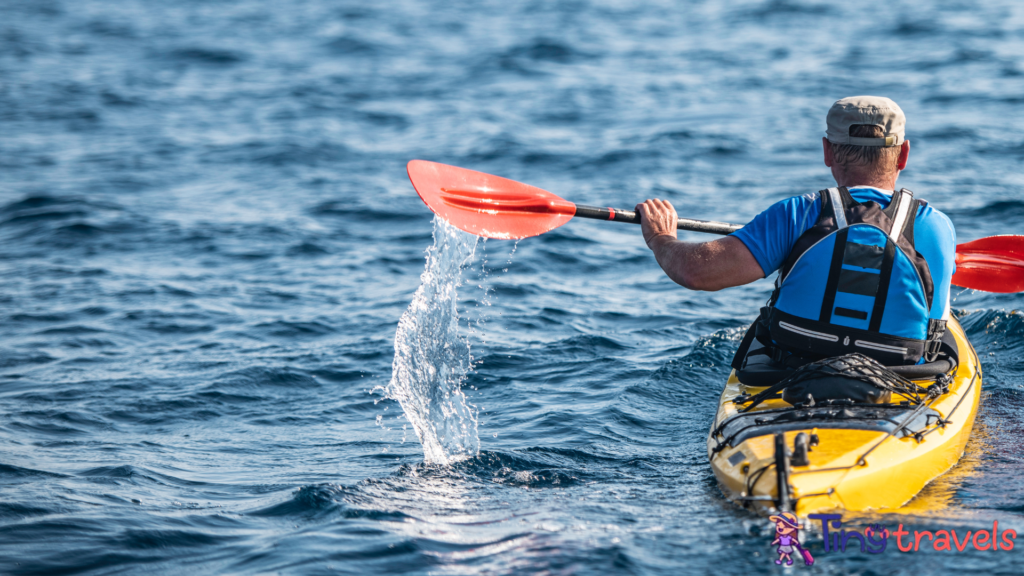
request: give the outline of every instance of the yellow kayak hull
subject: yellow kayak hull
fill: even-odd
[[[924,435],[895,435],[875,429],[809,428],[784,432],[787,447],[793,447],[795,436],[801,432],[817,435],[819,442],[808,454],[808,466],[791,466],[789,473],[790,496],[794,510],[799,516],[838,509],[852,511],[897,509],[906,504],[930,482],[950,469],[962,456],[971,433],[979,405],[982,379],[980,361],[959,323],[952,318],[946,327],[956,339],[961,358],[947,393],[930,400],[927,406],[942,416],[945,424],[933,423]],[[773,512],[778,493],[775,466],[775,440],[772,434],[756,436],[719,448],[725,438],[714,433],[724,421],[738,414],[739,406],[732,401],[742,393],[752,394],[765,389],[742,385],[733,371],[721,395],[719,407],[708,440],[708,453],[712,469],[727,498],[764,514]],[[751,413],[791,406],[779,399],[765,401]],[[932,382],[920,382],[924,387]]]

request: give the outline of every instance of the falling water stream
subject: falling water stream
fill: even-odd
[[[457,307],[457,291],[462,283],[462,270],[473,257],[478,239],[451,226],[439,218],[434,218],[433,245],[427,249],[425,269],[411,303],[400,319],[395,338],[395,353],[391,380],[383,390],[386,397],[398,401],[422,445],[426,463],[447,464],[477,454],[479,450],[478,426],[475,408],[460,388],[472,365],[469,342],[459,331],[459,317]]]

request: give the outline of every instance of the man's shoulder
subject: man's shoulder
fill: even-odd
[[[942,232],[954,233],[954,228],[951,220],[946,214],[927,201],[922,199],[921,204],[915,218],[915,227],[924,226],[933,227]]]
[[[803,209],[809,208],[816,205],[820,206],[821,198],[819,192],[810,192],[785,198],[776,202],[774,207],[781,207]]]
[[[917,217],[922,217],[935,218],[949,221],[949,217],[941,210],[926,200],[924,199],[920,199],[921,203],[919,207]]]

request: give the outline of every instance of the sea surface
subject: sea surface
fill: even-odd
[[[866,2],[787,0],[670,1],[190,0],[0,0],[0,574],[776,574],[769,522],[724,500],[707,462],[705,439],[738,337],[770,293],[770,280],[717,293],[687,292],[663,275],[634,225],[580,220],[521,242],[476,239],[434,220],[407,180],[405,162],[418,157],[526,181],[583,204],[629,208],[649,197],[669,199],[683,216],[743,223],[777,200],[832,185],[821,151],[825,112],[835,99],[856,94],[889,95],[906,110],[912,157],[899,182],[950,215],[960,240],[1024,232],[1024,7],[1018,0]],[[865,514],[856,520],[925,529],[1024,528],[1024,297],[955,290],[953,306],[984,362],[982,405],[963,461],[898,514]],[[868,574],[1019,573],[1024,540],[1011,552],[826,553],[812,533],[806,543],[819,562],[787,573]]]

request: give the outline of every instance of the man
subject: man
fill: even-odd
[[[911,143],[905,139],[905,116],[895,102],[883,97],[859,96],[839,100],[829,109],[823,147],[825,165],[831,169],[837,187],[779,201],[731,236],[704,243],[684,243],[676,240],[676,211],[668,201],[654,199],[638,205],[644,239],[668,277],[693,290],[715,290],[749,283],[780,270],[774,294],[742,345],[734,366],[738,367],[755,336],[775,362],[791,367],[824,357],[859,352],[890,366],[925,362],[936,356],[949,312],[949,286],[955,267],[955,231],[947,217],[905,189],[894,193],[899,172],[907,166]]]

